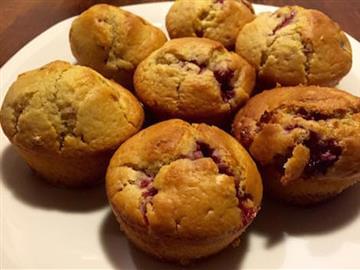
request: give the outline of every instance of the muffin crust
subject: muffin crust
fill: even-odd
[[[117,151],[111,160],[107,173],[106,184],[108,197],[118,221],[128,237],[140,248],[162,259],[184,262],[212,254],[224,248],[238,238],[241,233],[251,222],[259,209],[262,195],[261,180],[254,163],[244,149],[230,136],[216,127],[211,127],[204,124],[189,124],[180,120],[168,120],[145,129],[124,143]]]
[[[195,37],[202,37],[211,39],[219,42],[229,49],[234,49],[236,38],[239,32],[245,24],[250,22],[255,18],[254,11],[250,2],[243,0],[207,0],[197,1],[179,0],[174,2],[166,17],[166,25],[170,38]]]
[[[104,174],[107,162],[114,150],[118,147],[120,143],[139,130],[143,121],[143,111],[139,103],[133,95],[119,85],[107,80],[97,73],[88,68],[80,66],[75,66],[63,61],[55,61],[38,69],[21,74],[10,88],[5,98],[1,111],[1,124],[5,134],[16,147],[18,151],[34,170],[49,180],[64,185],[75,186],[101,180]]]
[[[236,45],[236,51],[248,61],[257,68],[259,82],[264,87],[273,87],[277,84],[284,86],[294,86],[299,84],[308,85],[334,86],[350,71],[352,63],[352,55],[350,43],[338,24],[331,20],[328,16],[317,10],[307,9],[297,6],[287,6],[279,9],[273,13],[265,13],[261,14],[254,20],[243,28],[238,35]]]
[[[137,67],[134,78],[134,84],[137,95],[157,116],[171,118],[181,118],[186,120],[213,123],[226,118],[239,108],[249,97],[255,82],[255,71],[245,60],[236,54],[228,51],[218,42],[203,38],[182,38],[168,41],[163,47],[153,53]]]
[[[335,89],[310,86],[308,87],[296,87],[280,88],[266,91],[252,98],[237,115],[233,124],[233,132],[235,136],[250,152],[253,157],[261,166],[265,185],[270,193],[285,200],[300,204],[307,204],[321,201],[337,194],[360,180],[360,99],[345,92]]]
[[[93,6],[81,14],[72,24],[70,32],[70,41],[72,53],[81,65],[88,66],[96,70],[106,77],[114,79],[121,84],[128,88],[132,88],[132,77],[136,66],[152,52],[162,46],[166,41],[166,36],[160,29],[150,24],[140,17],[114,6],[103,4],[99,4]]]

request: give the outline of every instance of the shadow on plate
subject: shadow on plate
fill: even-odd
[[[294,236],[317,235],[323,235],[331,233],[348,225],[358,217],[360,209],[360,185],[356,185],[334,198],[326,202],[310,207],[298,207],[284,204],[278,201],[271,200],[270,198],[264,198],[262,209],[250,230],[254,233],[262,235],[267,238],[267,247],[270,248],[275,245],[280,244],[284,241],[286,234]],[[345,241],[350,239],[343,239]]]
[[[5,185],[13,194],[18,199],[19,199],[25,203],[36,207],[54,209],[71,212],[81,212],[92,211],[103,207],[107,205],[107,200],[104,185],[85,189],[72,189],[59,188],[51,185],[42,179],[35,175],[23,160],[17,153],[14,147],[10,145],[3,150],[1,161],[1,179]]]
[[[105,253],[115,269],[145,269],[149,270],[172,269],[178,270],[183,269],[211,270],[228,269],[240,269],[241,267],[242,259],[247,251],[247,234],[244,234],[241,238],[241,243],[239,247],[235,248],[230,247],[221,252],[220,253],[187,266],[182,266],[166,262],[162,262],[140,250],[130,243],[127,240],[125,236],[120,230],[119,225],[112,213],[109,213],[103,223],[100,233],[101,242]]]

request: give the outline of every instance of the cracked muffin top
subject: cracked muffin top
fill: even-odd
[[[237,35],[244,25],[255,19],[254,11],[250,2],[243,0],[207,0],[197,1],[179,0],[174,3],[170,9],[166,17],[166,25],[170,38],[193,37],[204,37],[221,42],[224,46],[230,49],[234,48]]]
[[[235,139],[218,128],[204,124],[195,124],[191,125],[181,120],[174,119],[159,123],[141,131],[121,145],[112,158],[107,172],[106,183],[108,198],[116,214],[125,224],[140,229],[148,228],[147,232],[160,236],[165,236],[193,240],[211,237],[222,237],[228,233],[238,232],[245,228],[252,220],[259,209],[262,195],[262,188],[261,179],[254,163],[248,154]]]
[[[238,53],[256,67],[259,81],[266,87],[272,87],[278,84],[285,86],[291,86],[300,84],[307,85],[334,86],[338,83],[340,79],[350,71],[352,63],[352,54],[350,44],[344,33],[337,24],[320,11],[294,6],[287,6],[277,10],[276,12],[260,14],[255,20],[245,26],[239,33],[236,44],[236,52]]]
[[[151,110],[162,117],[175,118],[180,118],[192,121],[199,121],[210,122],[215,119],[223,118],[239,108],[250,97],[255,81],[255,70],[244,59],[235,53],[227,51],[221,43],[203,38],[182,38],[168,41],[164,46],[154,52],[139,65],[134,76],[134,84],[137,95]]]
[[[132,83],[132,75],[137,65],[153,51],[163,45],[167,40],[165,34],[158,28],[152,25],[140,17],[114,6],[103,4],[99,4],[93,6],[84,12],[77,18],[73,22],[70,31],[70,41],[72,53],[81,65],[86,65],[96,70],[106,77],[114,79],[126,87],[131,87]]]
[[[96,72],[88,68],[61,61],[55,61],[37,69],[21,74],[7,92],[1,111],[1,124],[4,132],[12,143],[23,149],[47,153],[57,153],[71,156],[81,154],[115,149],[126,139],[140,129],[143,121],[143,111],[141,105],[133,95],[121,86],[106,79]]]
[[[360,180],[360,98],[336,89],[310,86],[308,87],[296,87],[280,88],[266,91],[252,98],[238,113],[233,124],[233,132],[236,138],[246,147],[257,162],[262,166],[278,172],[281,177],[280,181],[285,184],[302,179],[309,180],[326,180],[343,182],[350,179]]]

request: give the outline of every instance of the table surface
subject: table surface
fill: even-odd
[[[72,16],[77,15],[92,5],[97,3],[104,2],[119,6],[124,5],[143,3],[156,1],[150,0],[107,0],[103,1],[95,0],[0,0],[0,67],[13,55],[29,41],[48,28],[58,22]],[[295,5],[295,4],[309,8],[314,8],[323,11],[340,24],[343,29],[358,40],[360,40],[360,0],[254,0],[255,3],[281,6],[286,5]],[[193,0],[197,2],[202,0]]]

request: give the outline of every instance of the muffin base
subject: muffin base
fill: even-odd
[[[360,179],[356,178],[356,177],[344,180],[343,179],[319,180],[313,181],[310,179],[302,179],[283,185],[280,181],[278,177],[269,177],[269,174],[267,177],[263,177],[264,181],[264,190],[272,197],[291,204],[302,206],[308,206],[323,202],[335,197],[348,188],[354,185],[358,182],[360,182]]]
[[[84,156],[70,156],[72,157],[44,153],[34,152],[15,146],[16,149],[19,154],[35,172],[37,174],[53,185],[65,187],[83,187],[92,186],[104,181],[107,166],[113,152],[107,152]]]
[[[178,238],[179,239],[162,236],[157,236],[151,233],[150,229],[146,230],[143,228],[137,227],[127,223],[122,219],[114,207],[112,207],[113,212],[115,215],[121,229],[135,246],[147,253],[152,255],[163,261],[174,262],[183,265],[188,265],[193,261],[199,259],[215,254],[232,244],[235,246],[239,246],[239,237],[245,230],[247,226],[238,231],[231,232],[218,238],[208,238],[200,240],[192,239],[188,239],[186,240]]]

